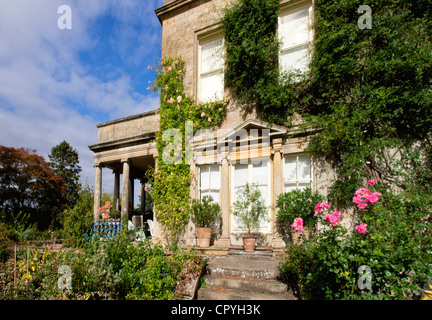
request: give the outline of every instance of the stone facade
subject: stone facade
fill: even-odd
[[[191,166],[192,183],[190,192],[191,198],[201,198],[203,191],[200,185],[204,173],[212,164],[220,178],[215,186],[222,212],[223,223],[221,231],[215,234],[212,246],[226,248],[232,245],[240,245],[242,229],[235,220],[230,211],[236,188],[235,176],[242,170],[248,170],[249,178],[255,179],[255,170],[266,172],[263,185],[269,207],[274,204],[278,195],[295,185],[309,186],[326,197],[330,181],[335,177],[329,165],[324,161],[304,153],[308,143],[308,135],[287,138],[298,129],[275,126],[271,126],[257,119],[254,113],[247,114],[231,102],[226,118],[220,127],[213,130],[210,138],[203,141],[197,138],[193,143],[197,151],[203,151]],[[128,214],[133,205],[127,201],[130,193],[130,179],[142,179],[148,167],[155,164],[156,146],[151,142],[158,127],[158,115],[155,111],[98,125],[98,144],[89,147],[94,153],[96,172],[95,199],[95,216],[100,205],[101,175],[102,167],[111,169],[115,174],[116,188],[114,195],[118,197],[119,174],[123,173],[123,214]],[[163,6],[154,11],[162,24],[162,56],[182,57],[185,62],[185,73],[184,84],[187,91],[196,97],[198,90],[198,48],[200,39],[216,34],[224,35],[219,21],[223,13],[222,9],[230,4],[231,0],[165,0]],[[285,239],[278,232],[276,226],[276,210],[272,207],[269,211],[269,221],[260,228],[259,245],[281,248],[285,246]],[[196,245],[196,229],[190,222],[182,240],[184,245]],[[255,144],[256,148],[252,153],[251,148],[241,149],[243,141],[247,147]],[[300,1],[284,1],[280,5],[296,4]],[[254,159],[261,159],[261,167],[255,167]],[[295,179],[290,176],[289,170],[297,170]],[[163,239],[162,235],[157,230],[154,239]],[[307,181],[299,181],[302,173]],[[306,173],[297,172],[301,166]],[[257,132],[257,137],[250,133]]]

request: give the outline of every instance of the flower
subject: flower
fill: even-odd
[[[318,203],[315,207],[315,215],[313,216],[317,216],[318,213],[324,213],[326,208],[327,209],[330,208],[330,204],[326,203]]]
[[[174,100],[172,97],[166,101],[169,102],[167,103],[173,104]]]
[[[341,213],[337,211],[336,211],[332,214],[326,214],[324,217],[324,221],[332,223],[333,226],[335,226],[339,224],[339,220],[337,220],[341,217]]]
[[[376,183],[374,179],[370,179],[369,181],[368,179],[368,184],[371,185],[375,185],[375,183]]]
[[[212,121],[210,117],[209,117],[207,121],[210,122]]]
[[[367,229],[367,224],[361,222],[361,224],[356,226],[355,225],[355,229],[358,233],[362,234],[366,233]]]
[[[203,111],[201,114],[201,117],[204,117],[205,115],[205,113]]]
[[[303,219],[301,218],[295,218],[293,224],[292,222],[291,228],[296,230],[300,232],[301,234],[304,230],[303,223]]]
[[[182,100],[182,96],[178,96],[177,98],[177,102],[180,103]]]

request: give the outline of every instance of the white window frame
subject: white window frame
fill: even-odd
[[[291,187],[294,183],[298,189],[302,189],[308,187],[312,188],[313,186],[313,159],[311,154],[307,153],[300,153],[296,154],[287,154],[283,156],[283,182],[284,180],[283,188],[284,192],[288,192],[286,190],[287,185],[291,185]],[[303,157],[301,156],[308,156],[309,158],[310,170],[310,178],[306,180],[300,180],[299,177],[299,157]],[[296,159],[296,170],[295,179],[293,180],[287,180],[286,175],[287,177],[285,162],[286,164],[286,159],[290,157],[295,157]],[[299,184],[309,184],[309,186],[299,186]]]
[[[221,53],[223,56],[224,46],[224,38],[222,33],[218,33],[209,36],[198,38],[198,55],[197,92],[197,98],[204,102],[212,101],[216,100],[222,100],[224,97],[224,61],[222,65],[208,71],[202,72],[202,47],[216,41],[221,41],[222,52]],[[204,77],[211,76],[218,76],[216,75],[222,76],[222,88],[218,88],[212,95],[211,97],[204,97],[202,91],[202,82]],[[214,96],[220,91],[222,96]],[[224,57],[221,58],[224,59]]]
[[[306,47],[307,51],[307,64],[311,63],[310,62],[311,56],[311,45],[313,37],[313,32],[311,27],[313,18],[313,6],[311,1],[307,1],[299,4],[287,6],[280,11],[278,18],[278,34],[279,39],[282,43],[280,52],[279,53],[279,59],[280,71],[287,71],[285,65],[285,68],[282,64],[282,54],[295,51]],[[281,20],[287,15],[302,11],[308,9],[308,39],[300,43],[294,45],[284,46],[282,39],[282,35],[281,26],[282,25]],[[306,66],[300,71],[308,71],[308,66]]]
[[[271,233],[271,226],[270,219],[271,215],[272,193],[272,188],[271,181],[272,183],[271,169],[272,163],[268,157],[259,158],[249,159],[248,166],[248,183],[253,183],[253,165],[257,163],[262,160],[267,162],[267,215],[268,221],[261,224],[256,230],[257,232],[264,233]],[[235,166],[243,163],[233,163],[231,166],[231,175],[232,179],[231,184],[231,205],[234,203],[236,190],[235,185]],[[245,228],[241,228],[236,220],[238,218],[232,215],[231,231],[236,233],[245,231]]]
[[[220,198],[221,192],[221,177],[221,166],[217,164],[205,164],[199,166],[199,177],[198,181],[199,187],[199,199],[202,199],[202,192],[205,191],[209,192],[210,194],[213,192],[218,192],[219,195],[217,203],[220,204],[221,200]],[[217,167],[218,169],[219,187],[216,187],[212,186],[211,175],[210,171],[212,167]],[[204,189],[201,185],[201,174],[203,170],[208,170],[209,174],[209,187]]]

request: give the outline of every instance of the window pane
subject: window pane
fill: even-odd
[[[205,101],[213,99],[218,100],[223,99],[224,89],[224,76],[223,71],[213,73],[209,74],[200,77],[200,85],[199,83],[200,91],[199,98]]]
[[[297,185],[295,184],[286,184],[285,187],[285,192],[289,192],[297,188]]]
[[[248,164],[236,164],[234,170],[234,185],[235,187],[242,186],[246,185],[246,184],[248,181]]]
[[[306,182],[304,183],[298,183],[298,189],[304,189],[308,187],[311,187],[311,185],[308,181],[306,184]]]
[[[309,40],[309,9],[305,9],[303,10],[291,13],[281,16],[280,21],[279,32],[282,43],[282,48],[285,48],[293,46],[310,41]]]
[[[223,68],[223,53],[222,46],[223,42],[222,39],[218,39],[201,45],[201,67],[200,72],[201,74],[216,70],[216,69]]]
[[[265,186],[258,186],[259,191],[260,189],[261,195],[261,196],[264,201],[265,206],[268,206],[268,188],[265,184]]]
[[[296,181],[297,179],[296,173],[297,167],[297,157],[295,156],[285,157],[285,164],[284,171],[285,181]]]
[[[268,176],[267,161],[263,159],[260,163],[254,164],[253,165],[253,170],[252,174],[253,174],[252,178],[252,182],[261,185],[267,185],[268,181]]]
[[[214,201],[214,202],[219,203],[219,191],[212,190],[210,193],[210,194],[212,197]]]
[[[295,69],[302,71],[306,71],[308,64],[308,46],[306,45],[304,46],[298,47],[294,49],[281,52],[280,57],[280,61],[282,70],[286,70]]]
[[[201,199],[206,196],[210,196],[211,195],[209,191],[205,190],[201,190],[200,195]]]
[[[220,176],[219,165],[211,165],[210,168],[210,187],[213,189],[219,189],[220,187]]]
[[[302,155],[298,157],[298,179],[301,180],[310,180],[311,178],[311,163],[310,156],[308,155]]]
[[[200,170],[200,188],[203,189],[208,189],[210,186],[210,177],[209,166],[202,166]]]

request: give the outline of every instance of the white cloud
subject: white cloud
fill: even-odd
[[[162,0],[146,1],[137,0],[117,1],[98,0],[86,1],[42,0],[0,0],[0,145],[36,149],[38,153],[46,158],[52,147],[65,140],[78,150],[82,168],[82,181],[94,185],[93,155],[87,146],[97,142],[96,123],[147,111],[156,108],[159,102],[156,96],[136,91],[131,75],[120,64],[109,66],[114,68],[112,77],[104,79],[88,65],[83,64],[80,58],[81,51],[96,49],[97,42],[92,39],[92,29],[97,18],[108,13],[115,17],[118,24],[114,27],[115,33],[108,36],[120,57],[127,58],[126,64],[131,65],[142,63],[147,58],[152,65],[160,45],[160,25],[154,13],[155,8],[162,5]],[[68,4],[72,10],[72,30],[60,30],[57,26],[57,21],[61,15],[57,13],[58,6]],[[110,176],[104,173],[104,189],[109,192],[112,185]],[[103,70],[107,75],[111,70]]]

